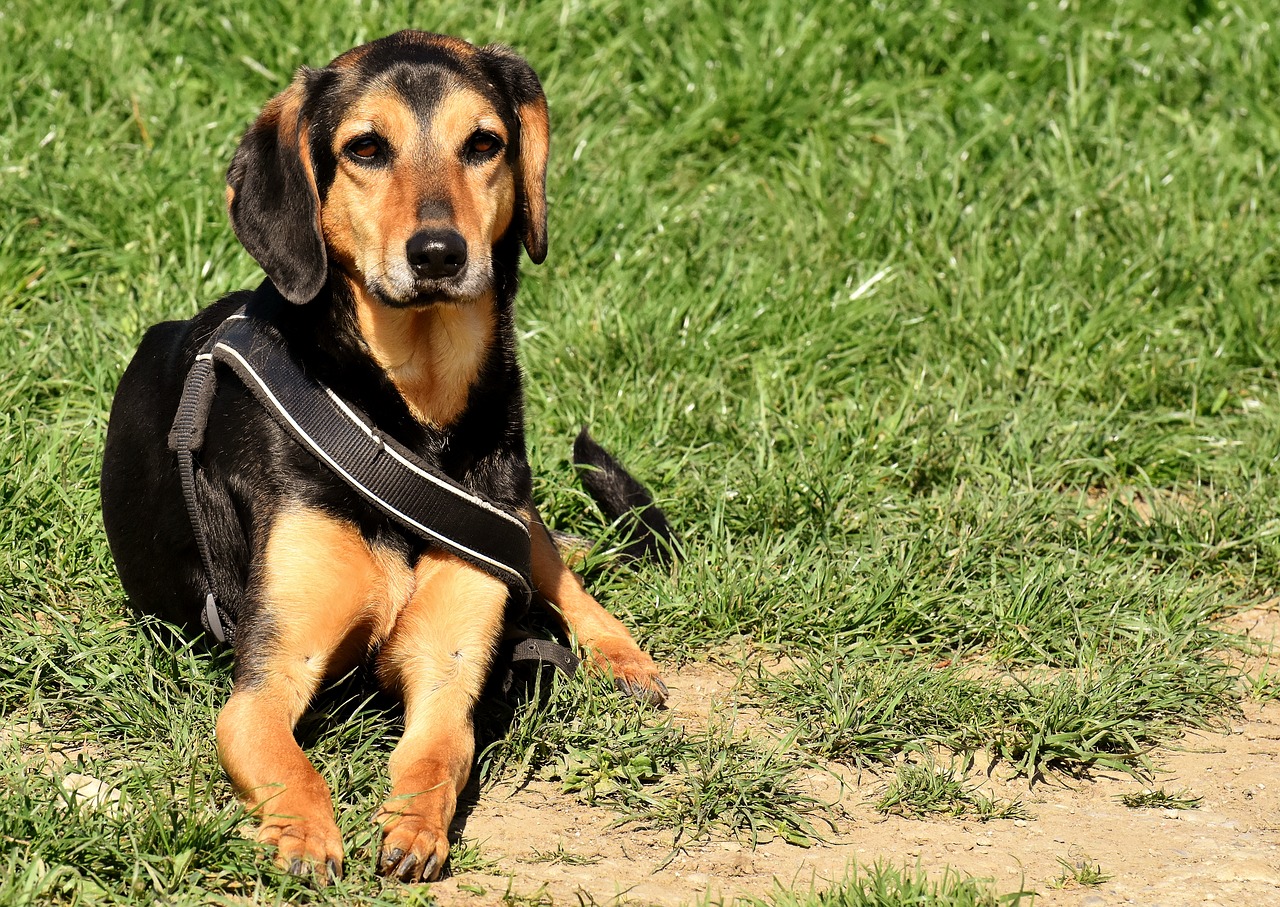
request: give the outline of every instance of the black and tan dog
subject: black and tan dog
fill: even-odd
[[[381,684],[404,698],[405,730],[390,759],[391,794],[378,816],[385,829],[377,869],[406,881],[438,877],[448,854],[448,830],[474,757],[473,713],[503,628],[508,589],[501,580],[412,535],[353,491],[283,430],[235,379],[224,379],[210,409],[196,488],[213,558],[207,581],[167,437],[195,353],[227,315],[247,302],[273,312],[271,323],[305,372],[328,386],[370,422],[464,487],[522,515],[530,527],[533,586],[594,664],[646,699],[666,695],[654,663],[566,568],[532,503],[512,309],[521,244],[535,263],[547,254],[545,183],[550,134],[546,98],[530,65],[503,46],[476,47],[454,38],[408,30],[351,50],[321,70],[302,69],[289,88],[269,102],[242,140],[228,173],[228,205],[236,235],[267,272],[261,287],[221,299],[191,319],[150,328],[121,382],[111,415],[102,480],[104,519],[122,582],[136,609],[198,628],[207,583],[236,619],[234,688],[216,724],[219,757],[237,791],[261,821],[259,840],[277,846],[278,862],[296,872],[339,875],[344,853],[328,788],[295,741],[294,728],[322,682],[371,659]]]

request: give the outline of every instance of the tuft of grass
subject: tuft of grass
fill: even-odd
[[[953,664],[941,666],[916,658],[868,656],[839,662],[820,658],[811,668],[772,675],[760,670],[755,682],[763,697],[779,714],[779,723],[798,722],[800,742],[822,756],[854,764],[889,761],[898,753],[941,747],[960,754],[984,748],[1033,780],[1052,770],[1080,774],[1096,767],[1142,775],[1149,769],[1146,752],[1187,725],[1210,725],[1231,706],[1237,694],[1235,675],[1227,664],[1201,652],[1152,642],[1123,665],[1100,664],[1071,671],[1010,672],[994,675]]]
[[[507,907],[556,907],[554,900],[546,890],[545,884],[530,892],[517,892],[514,887],[515,879],[513,875],[508,880],[507,888],[500,897],[499,903]],[[589,905],[595,900],[587,893],[585,902]]]
[[[533,849],[531,856],[524,858],[524,862],[535,863],[544,863],[568,865],[594,865],[603,858],[599,856],[586,855],[564,850],[563,841],[558,841],[555,850],[544,851]]]
[[[1062,867],[1062,872],[1058,878],[1050,883],[1051,887],[1060,889],[1071,887],[1096,887],[1110,880],[1112,876],[1103,870],[1100,863],[1095,862],[1087,855],[1073,860],[1058,857],[1057,861]]]
[[[1249,696],[1257,702],[1266,702],[1280,699],[1280,672],[1270,661],[1260,669],[1248,675],[1246,679]]]
[[[1129,794],[1120,795],[1118,799],[1124,806],[1137,809],[1190,809],[1199,808],[1202,798],[1185,789],[1171,793],[1161,788]]]
[[[634,701],[588,677],[563,678],[556,676],[545,704],[536,696],[521,707],[507,732],[484,751],[480,760],[487,779],[536,777],[560,782],[563,790],[589,804],[601,803],[619,811],[622,822],[673,832],[673,844],[719,835],[744,836],[753,843],[779,836],[792,843],[807,844],[819,835],[813,820],[829,814],[828,806],[802,789],[798,773],[805,765],[783,740],[762,746],[738,731],[732,723],[713,724],[704,731],[680,728],[660,712],[637,708]]]
[[[1033,903],[1034,893],[1023,890],[997,895],[991,882],[968,877],[952,869],[946,869],[940,879],[932,879],[920,868],[897,868],[886,862],[877,862],[868,867],[857,867],[845,880],[829,888],[804,891],[779,888],[771,897],[760,899],[750,897],[736,900],[734,904],[749,904],[753,907],[1011,907]]]
[[[955,766],[941,768],[929,762],[921,763],[904,763],[897,768],[895,778],[889,782],[874,807],[882,813],[918,818],[933,816],[963,817],[970,816],[981,821],[1004,819],[1025,819],[1031,817],[1020,800],[1004,801],[987,796],[965,783],[965,779]]]
[[[454,874],[460,874],[472,872],[493,872],[500,866],[497,862],[485,856],[478,842],[468,839],[464,839],[451,846],[449,856],[449,869]]]

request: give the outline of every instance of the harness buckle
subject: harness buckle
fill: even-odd
[[[214,594],[210,592],[206,597],[204,613],[210,631],[219,644],[226,642],[226,634],[218,610]]]

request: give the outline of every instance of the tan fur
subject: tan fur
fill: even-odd
[[[588,665],[638,689],[657,690],[659,673],[651,657],[639,648],[626,625],[611,614],[585,590],[579,577],[566,566],[537,511],[528,515],[531,544],[532,578],[536,590],[551,606],[551,613],[558,618],[562,630],[586,651]]]
[[[356,103],[347,119],[336,129],[333,149],[340,165],[328,193],[322,215],[323,234],[332,253],[356,287],[364,287],[393,268],[411,236],[425,225],[419,213],[430,200],[445,201],[453,212],[452,224],[467,241],[469,258],[478,266],[488,267],[489,247],[509,228],[514,212],[514,176],[501,154],[483,166],[465,166],[460,156],[467,139],[479,128],[508,140],[497,112],[477,93],[466,89],[449,92],[429,122],[423,124],[395,93],[376,88]],[[355,138],[373,132],[388,141],[395,164],[388,168],[368,169],[347,159],[342,150]]]
[[[339,163],[335,179],[328,191],[322,214],[323,235],[332,254],[358,286],[368,274],[377,274],[387,256],[402,255],[405,243],[416,228],[422,181],[412,162],[423,157],[421,129],[413,112],[395,92],[378,88],[361,98],[335,132],[333,149]],[[398,162],[396,168],[369,170],[347,159],[343,149],[356,137],[372,132],[386,140]]]
[[[473,713],[501,634],[508,591],[504,583],[445,552],[430,551],[411,566],[397,552],[370,545],[354,525],[317,510],[295,505],[281,510],[270,529],[256,574],[269,641],[252,685],[237,687],[217,720],[219,756],[240,797],[261,816],[260,840],[278,846],[278,863],[341,867],[342,849],[328,789],[293,738],[294,728],[324,679],[340,675],[376,652],[377,678],[405,702],[405,731],[390,760],[391,794],[377,816],[384,826],[382,871],[404,879],[435,878],[448,854],[448,829],[474,757]],[[357,326],[366,347],[421,423],[447,428],[461,416],[493,345],[498,320],[492,276],[491,247],[511,227],[517,195],[525,199],[525,247],[538,263],[546,254],[545,184],[550,125],[545,98],[520,107],[520,156],[514,172],[506,153],[469,161],[464,149],[478,129],[512,142],[501,117],[483,95],[449,75],[440,104],[424,119],[387,84],[368,84],[333,135],[337,168],[318,217],[329,260],[355,300]],[[640,689],[661,689],[655,663],[637,647],[625,625],[604,610],[561,559],[535,510],[529,512],[533,581],[569,634],[587,650],[588,664]],[[456,229],[467,242],[467,266],[444,299],[423,299],[408,273],[406,246],[415,233],[430,226]],[[306,123],[299,122],[302,76],[267,105],[254,128],[275,128],[282,148],[295,148],[315,192]],[[346,155],[350,142],[374,134],[388,149],[387,166],[365,166]],[[409,35],[405,41],[442,46],[466,59],[477,52],[468,43],[438,36]],[[333,62],[348,77],[367,50],[358,47]]]
[[[524,241],[532,260],[539,263],[545,258],[547,243],[547,215],[545,197],[545,184],[550,145],[550,128],[548,107],[544,98],[539,98],[537,102],[520,106],[517,112],[521,125],[521,150],[520,159],[521,183],[524,189],[526,233]]]
[[[514,180],[501,155],[491,165],[482,167],[446,166],[443,170],[447,192],[446,197],[453,209],[455,225],[472,248],[490,245],[503,235],[512,222],[514,201]],[[504,143],[510,140],[498,112],[479,94],[468,89],[449,92],[442,101],[429,126],[428,143],[444,161],[455,159],[469,137],[480,129],[497,135]]]
[[[277,847],[277,862],[288,869],[297,861],[311,864],[323,874],[328,863],[340,875],[343,857],[341,837],[336,825],[328,786],[305,757],[292,734],[300,713],[288,709],[288,702],[296,698],[296,691],[269,682],[263,689],[235,690],[217,720],[216,733],[220,760],[235,789],[250,810],[258,813],[261,821],[257,836],[260,842]]]
[[[292,82],[289,87],[271,100],[264,108],[258,121],[262,125],[272,125],[278,129],[278,140],[285,150],[298,148],[301,128],[300,116],[303,87],[302,80],[300,76]]]
[[[261,578],[264,603],[276,634],[259,682],[248,688],[237,687],[217,720],[219,758],[238,793],[250,809],[261,812],[260,840],[278,846],[278,860],[287,867],[296,859],[322,866],[330,860],[340,871],[342,852],[327,786],[307,760],[292,733],[323,679],[345,671],[390,633],[397,615],[411,597],[414,582],[408,566],[388,552],[372,550],[353,526],[318,511],[297,507],[283,510],[269,531]]]
[[[470,389],[485,361],[496,324],[496,312],[492,298],[461,306],[442,304],[425,309],[391,309],[361,294],[357,298],[357,315],[360,328],[371,353],[387,372],[417,419],[425,424],[448,427],[466,408]]]
[[[429,122],[421,123],[411,109],[389,89],[375,88],[357,102],[335,133],[334,149],[340,164],[321,216],[327,245],[353,287],[359,327],[370,351],[401,392],[416,418],[424,423],[447,428],[461,413],[488,352],[496,321],[492,289],[472,300],[413,308],[388,307],[369,291],[369,281],[392,270],[403,257],[408,240],[427,224],[419,214],[433,198],[446,203],[453,214],[450,224],[466,239],[471,267],[489,268],[489,247],[507,230],[514,215],[514,177],[501,155],[485,167],[465,166],[460,155],[469,137],[480,128],[507,139],[497,112],[476,92],[464,89],[448,92]],[[344,158],[343,149],[355,138],[373,132],[389,143],[393,167],[369,170]]]
[[[339,675],[378,649],[378,679],[405,699],[405,732],[390,761],[392,793],[380,814],[387,836],[386,850],[415,854],[419,876],[434,853],[438,870],[448,853],[447,832],[474,755],[471,719],[502,630],[507,590],[502,582],[448,554],[429,551],[412,570],[395,553],[369,546],[354,526],[316,510],[293,506],[281,512],[270,530],[262,572],[262,594],[277,634],[259,684],[234,692],[218,719],[217,733],[220,759],[240,797],[262,817],[258,840],[278,846],[277,860],[286,867],[298,861],[341,869],[342,850],[328,789],[293,738],[293,730],[324,678]]]
[[[428,553],[416,565],[417,590],[379,654],[376,671],[384,686],[401,692],[405,705],[405,731],[390,760],[391,794],[378,816],[385,830],[383,853],[402,852],[400,877],[418,878],[434,857],[437,869],[448,855],[448,832],[456,807],[457,797],[467,783],[474,751],[472,712],[482,690],[503,625],[507,588],[499,580],[446,553]]]
[[[344,674],[388,635],[398,613],[410,597],[414,584],[410,568],[393,554],[372,549],[352,524],[337,520],[321,511],[296,506],[282,511],[273,526],[267,543],[262,582],[264,601],[269,602],[279,635],[274,645],[276,670],[295,678],[298,689],[313,688],[323,677]],[[345,652],[354,640],[361,651]],[[342,653],[352,657],[335,661],[332,656]],[[348,644],[334,649],[334,642]]]

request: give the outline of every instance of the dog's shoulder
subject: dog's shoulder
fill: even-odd
[[[188,319],[164,321],[152,325],[145,332],[132,359],[130,369],[146,371],[166,381],[181,381],[199,352],[219,326],[254,295],[254,291],[237,291],[221,298],[205,307]]]

